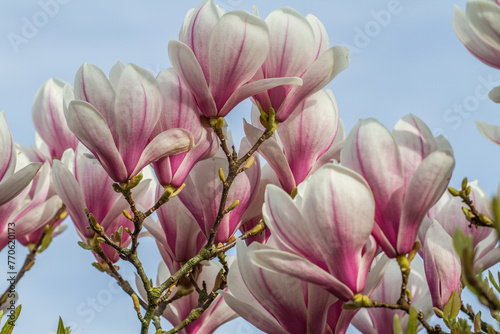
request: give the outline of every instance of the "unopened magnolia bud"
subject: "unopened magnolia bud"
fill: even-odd
[[[219,172],[218,170],[220,181],[221,179],[221,182],[225,183],[226,180],[225,177],[224,173],[222,168],[219,168]]]
[[[133,304],[134,304],[134,308],[139,314],[141,310],[140,309],[140,305],[139,300],[136,294],[134,294],[136,293],[132,294]]]
[[[462,190],[465,190],[467,187],[468,181],[467,177],[464,177],[463,182],[462,180],[462,184],[461,186]]]
[[[453,187],[449,187],[448,190],[451,195],[455,197],[456,197],[460,196],[460,192],[454,188]]]
[[[487,216],[481,213],[479,213],[479,215],[478,215],[480,220],[484,223],[488,225],[493,225],[493,221]]]
[[[245,164],[242,169],[243,171],[249,168],[250,168],[253,163],[255,159],[254,156],[250,156],[250,157]]]
[[[467,186],[466,191],[466,195],[469,196],[471,192],[471,187],[469,186]]]
[[[465,215],[466,218],[469,222],[471,219],[471,213],[469,209],[465,207],[462,207],[462,210]]]
[[[239,204],[239,200],[237,200],[233,202],[226,210],[226,212],[229,212],[235,209]]]
[[[133,220],[132,216],[130,214],[127,210],[124,209],[122,212],[125,217],[130,220]]]
[[[128,189],[132,189],[138,185],[143,178],[143,174],[141,173],[131,179],[126,188]]]
[[[114,191],[118,193],[121,193],[122,191],[122,189],[120,185],[116,183],[113,183],[112,186]]]

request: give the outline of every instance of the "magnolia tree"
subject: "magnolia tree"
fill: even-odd
[[[168,53],[172,67],[161,71],[157,77],[138,65],[116,62],[107,75],[91,63],[84,63],[76,73],[74,85],[52,77],[37,91],[33,107],[33,118],[37,134],[36,147],[27,148],[14,144],[3,113],[0,117],[0,247],[8,253],[21,243],[30,250],[25,262],[0,299],[5,314],[3,333],[11,333],[20,314],[15,286],[54,237],[63,230],[61,223],[68,214],[81,240],[77,244],[95,255],[94,267],[116,279],[137,314],[137,332],[147,333],[153,325],[156,333],[212,333],[222,324],[240,316],[266,333],[345,333],[351,323],[363,333],[415,333],[421,329],[431,333],[493,333],[500,309],[498,276],[482,272],[499,262],[500,205],[489,199],[477,183],[464,180],[459,190],[448,186],[455,164],[452,146],[443,136],[435,137],[419,117],[409,114],[397,122],[392,132],[375,119],[362,119],[349,132],[344,129],[333,93],[323,88],[348,66],[348,48],[330,45],[326,29],[317,18],[286,7],[273,11],[264,21],[256,12],[224,11],[211,0],[206,0],[187,13],[178,39],[169,42]],[[458,37],[471,53],[487,64],[500,70],[500,3],[492,0],[470,0],[465,12],[457,7],[452,20]],[[224,118],[244,99],[253,101],[252,120],[244,123],[245,136],[237,152]],[[149,277],[138,254],[141,237],[155,238],[159,253],[147,255],[160,261],[157,277]],[[462,291],[467,288],[492,312],[492,321],[481,320],[481,313],[462,301]],[[478,130],[488,139],[500,145],[500,126],[478,122]],[[125,281],[117,264],[126,260],[136,269],[136,282]],[[500,103],[500,86],[489,92],[492,100]],[[61,319],[57,333],[70,333]],[[441,326],[429,320],[435,314],[442,319]],[[236,258],[224,255],[234,246]]]

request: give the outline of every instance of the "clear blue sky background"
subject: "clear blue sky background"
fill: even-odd
[[[455,150],[456,167],[451,184],[458,187],[462,178],[476,179],[489,195],[496,193],[499,178],[498,168],[500,148],[481,137],[474,124],[475,119],[500,124],[500,107],[485,97],[492,83],[500,86],[500,72],[484,65],[470,55],[456,38],[452,25],[453,4],[465,7],[465,0],[443,1],[419,0],[382,1],[366,0],[347,1],[317,0],[302,1],[223,0],[215,2],[227,10],[236,9],[252,10],[252,5],[258,6],[262,18],[274,9],[288,5],[304,14],[311,13],[320,18],[327,28],[331,45],[341,44],[351,47],[351,62],[349,68],[338,76],[328,87],[332,89],[338,101],[341,116],[348,132],[359,118],[375,117],[390,128],[404,115],[412,112],[423,119],[436,134],[444,132]],[[3,1],[0,6],[0,110],[4,110],[15,140],[24,145],[34,145],[34,129],[31,119],[32,101],[37,90],[44,81],[51,77],[58,77],[73,84],[75,73],[84,61],[91,62],[107,72],[119,58],[125,63],[134,62],[156,73],[170,66],[167,53],[168,41],[177,37],[186,12],[197,5],[198,1],[65,0],[54,14],[43,23],[42,6],[49,0],[31,1]],[[112,279],[90,267],[93,256],[76,245],[78,238],[71,225],[66,232],[55,240],[49,249],[38,257],[36,265],[18,284],[23,311],[16,333],[47,333],[55,330],[59,314],[74,328],[74,333],[137,333],[139,323],[131,306],[130,298],[115,287]],[[249,103],[243,103],[227,117],[236,143],[243,135],[241,118],[249,116]],[[148,240],[142,243],[147,270],[153,276],[160,258],[153,243]],[[26,37],[26,43],[14,47],[7,37],[12,33],[23,37],[22,29],[26,21],[38,20],[38,32]],[[219,329],[216,333],[259,333],[253,327],[241,321],[235,321]],[[377,13],[392,6],[397,10],[382,24],[376,22]],[[131,268],[122,263],[126,278],[133,279]],[[18,248],[18,263],[24,260],[26,249]],[[4,251],[0,255],[0,268],[6,265],[6,255]]]

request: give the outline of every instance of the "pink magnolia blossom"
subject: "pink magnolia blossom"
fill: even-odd
[[[220,294],[202,314],[202,316],[177,333],[184,334],[211,334],[220,326],[238,316],[231,310]],[[188,295],[169,303],[162,315],[166,319],[174,326],[182,322],[190,313],[194,309],[198,307],[198,293],[195,290]],[[220,263],[211,261],[202,264],[192,272],[198,285],[202,287],[204,281],[207,286],[207,290],[211,291],[214,287],[217,276],[222,268]],[[157,285],[159,285],[169,278],[172,273],[164,262],[159,264],[157,279]],[[136,285],[142,297],[147,300],[147,295],[141,280],[136,275]],[[172,291],[171,296],[175,296],[180,290],[179,285]],[[229,265],[233,259],[227,258]],[[191,286],[181,288],[193,288]]]
[[[352,324],[363,333],[368,334],[389,333],[393,333],[393,320],[395,315],[399,316],[401,326],[404,333],[406,331],[409,315],[403,311],[394,310],[383,308],[362,308],[356,315],[352,321]],[[429,290],[425,276],[423,261],[419,257],[415,257],[411,263],[411,271],[407,287],[411,294],[411,303],[418,311],[422,310],[426,321],[434,314]],[[399,266],[395,260],[391,260],[386,270],[381,283],[370,296],[370,299],[380,302],[395,304],[399,298],[401,293],[400,289],[396,288],[401,286],[401,274]]]
[[[40,162],[22,164],[17,164],[17,155],[11,133],[6,122],[4,112],[0,112],[0,207],[14,198],[23,191],[35,176],[42,165]]]
[[[422,251],[423,255],[426,276],[434,307],[443,310],[444,306],[450,298],[451,294],[454,290],[461,291],[461,279],[462,269],[460,260],[454,249],[452,237],[446,232],[437,220],[433,220],[431,224],[426,231],[424,239],[424,243]]]
[[[15,223],[15,238],[20,241],[23,245],[27,245],[30,240],[31,235],[41,228],[43,229],[51,220],[62,205],[61,201],[51,188],[50,171],[50,165],[46,161],[35,176],[32,182],[14,198],[0,207],[0,250],[6,246],[9,240],[9,223]],[[18,153],[16,170],[30,163],[26,155],[21,152]]]
[[[331,90],[322,90],[302,101],[285,122],[279,123],[275,135],[263,143],[258,151],[275,171],[284,190],[289,193],[318,168],[334,159],[339,160],[340,151],[344,137],[344,130],[338,114],[338,107]],[[255,143],[264,131],[259,129],[257,111],[254,107],[253,114],[253,126],[245,122],[244,128],[249,142]]]
[[[153,163],[154,168],[159,181],[163,186],[170,185],[178,187],[182,184],[190,171],[197,162],[208,158],[216,154],[218,147],[218,140],[213,130],[205,127],[201,124],[200,117],[200,112],[194,98],[189,89],[177,74],[171,68],[160,72],[157,78],[164,100],[163,105],[163,109],[158,122],[151,135],[152,139],[164,131],[174,128],[180,128],[188,130],[193,136],[194,140],[194,145],[192,149],[186,152],[168,156],[160,159]]]
[[[500,248],[496,247],[498,239],[495,232],[492,228],[470,226],[462,211],[463,203],[460,198],[451,196],[447,191],[428,213],[419,231],[419,238],[422,244],[421,254],[424,258],[426,274],[432,294],[434,306],[442,309],[454,290],[460,291],[460,282],[462,273],[460,261],[454,249],[452,238],[457,228],[466,236],[472,236],[472,243],[475,254],[474,265],[476,270],[480,267],[486,270],[500,261]],[[491,202],[482,189],[478,187],[477,182],[470,182],[471,191],[470,196],[477,210],[492,218]]]
[[[193,216],[177,197],[173,197],[165,204],[160,207],[156,212],[158,216],[158,222],[150,221],[145,221],[144,225],[155,239],[163,259],[167,266],[170,272],[175,272],[180,269],[180,264],[186,262],[193,257],[196,256],[207,242],[207,238],[200,228],[196,220]],[[159,184],[157,191],[158,198],[163,194],[164,190]]]
[[[258,267],[250,261],[251,255],[258,251],[273,250],[269,247],[258,243],[253,243],[247,248],[242,241],[237,243],[237,259],[233,263],[228,274],[228,285],[229,291],[219,291],[226,303],[240,316],[258,328],[266,333],[283,334],[296,334],[311,333],[326,334],[332,332],[326,324],[327,310],[338,299],[314,284],[308,283],[282,273]]]
[[[272,11],[265,20],[269,28],[270,38],[270,47],[269,54],[259,71],[252,80],[260,80],[265,78],[300,77],[303,81],[303,85],[298,86],[284,85],[254,95],[254,100],[267,114],[271,106],[276,112],[276,120],[282,122],[288,118],[304,99],[325,87],[335,76],[347,68],[349,51],[346,47],[340,46],[329,48],[328,36],[325,28],[318,18],[310,14],[305,17],[295,10],[289,7],[285,7]]]
[[[494,0],[474,0],[467,3],[466,13],[456,5],[453,17],[453,23],[456,33],[460,40],[468,50],[470,52],[481,61],[487,65],[500,70],[500,5],[498,1]],[[500,103],[500,86],[491,90],[489,97],[495,102]]]
[[[419,236],[423,244],[425,244],[425,234],[432,221],[435,220],[440,224],[447,234],[453,237],[456,229],[460,229],[465,236],[471,235],[473,247],[476,253],[475,260],[475,267],[482,266],[484,271],[496,263],[500,260],[500,249],[495,249],[496,243],[496,234],[493,229],[485,227],[475,227],[466,219],[462,209],[465,205],[459,197],[453,197],[449,192],[445,192],[441,198],[431,210],[427,214],[428,219],[425,219],[419,231]],[[485,192],[478,186],[477,181],[467,183],[471,189],[470,198],[473,202],[477,211],[484,214],[489,217],[493,217],[491,202]]]
[[[158,83],[151,73],[134,64],[129,64],[124,67],[119,61],[111,70],[109,80],[100,69],[93,65],[84,63],[77,73],[75,80],[75,100],[71,101],[65,114],[69,128],[92,153],[96,157],[113,180],[117,182],[124,182],[138,174],[146,165],[163,157],[184,152],[191,148],[193,144],[193,137],[188,131],[181,129],[171,129],[160,133],[152,139],[151,135],[161,114],[163,100]]]
[[[129,210],[128,204],[122,195],[114,191],[112,187],[113,181],[100,164],[95,163],[84,155],[88,151],[80,144],[74,154],[71,150],[66,151],[61,161],[55,160],[53,164],[53,184],[58,194],[67,207],[68,213],[75,226],[77,232],[84,242],[94,237],[94,232],[90,229],[86,229],[89,225],[85,210],[86,209],[93,214],[99,224],[104,228],[105,232],[109,235],[118,230],[120,226],[127,227],[133,232],[134,228],[133,223],[122,214],[123,210]],[[134,201],[139,202],[149,184],[149,180],[143,180],[133,191]],[[110,246],[101,244],[106,255],[114,262],[119,260],[118,254]],[[130,236],[124,232],[122,236],[122,245],[126,247],[130,241]]]
[[[179,36],[179,41],[169,41],[169,57],[173,67],[178,74],[190,88],[200,109],[201,113],[207,117],[224,117],[238,104],[245,99],[260,92],[282,85],[302,85],[302,80],[298,78],[272,78],[249,82],[264,62],[269,52],[270,39],[269,30],[265,22],[257,17],[245,11],[233,11],[226,13],[214,4],[213,0],[206,0],[187,14]]]
[[[363,176],[369,184],[374,196],[376,205],[375,220],[373,234],[379,244],[387,255],[392,258],[410,252],[413,247],[419,227],[426,213],[439,199],[446,189],[455,164],[453,154],[449,143],[442,137],[434,138],[426,125],[415,116],[410,114],[401,119],[395,126],[392,134],[380,123],[373,119],[360,120],[346,139],[341,155],[341,161],[343,165],[352,168]]]
[[[73,91],[69,84],[57,78],[51,78],[44,83],[37,93],[33,104],[32,113],[33,123],[37,132],[41,138],[37,139],[41,155],[52,163],[52,158],[56,158],[60,159],[65,150],[69,148],[75,150],[78,144],[78,140],[68,127],[64,114],[67,109],[69,102],[74,99]],[[40,139],[44,143],[40,143]]]
[[[181,201],[196,220],[204,235],[208,238],[217,216],[222,193],[222,183],[219,176],[219,169],[222,168],[224,175],[228,175],[228,163],[226,157],[217,156],[201,161],[194,167],[186,180],[186,186],[178,196]],[[257,191],[259,185],[261,169],[257,156],[254,162],[248,169],[237,175],[229,191],[226,202],[226,207],[228,207],[237,200],[240,201],[238,205],[224,216],[220,225],[215,239],[216,243],[226,241],[239,229],[241,217],[251,202]],[[250,147],[247,142],[243,141],[240,147],[240,157],[247,152]]]
[[[290,275],[321,286],[342,300],[346,301],[365,288],[365,283],[377,246],[371,234],[374,222],[375,204],[369,186],[360,175],[345,167],[332,164],[326,164],[315,172],[312,176],[298,187],[298,193],[293,200],[288,193],[277,187],[270,184],[266,189],[265,202],[263,209],[264,218],[276,242],[278,250],[261,250],[251,253],[252,260],[259,266]]]

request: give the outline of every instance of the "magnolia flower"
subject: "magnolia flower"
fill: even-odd
[[[9,240],[9,223],[15,223],[15,236],[22,244],[26,245],[30,240],[30,235],[46,225],[53,219],[56,213],[62,205],[62,203],[58,196],[51,191],[50,166],[46,161],[42,166],[32,182],[14,198],[0,207],[0,250],[6,246]],[[17,158],[17,169],[21,168],[30,163],[26,155],[20,151]]]
[[[375,199],[376,208],[373,235],[386,254],[391,258],[408,253],[413,247],[416,238],[417,232],[426,213],[438,200],[446,189],[455,164],[453,154],[449,143],[442,137],[434,138],[426,125],[415,116],[410,114],[399,121],[395,126],[392,134],[380,123],[373,119],[360,120],[348,136],[341,154],[341,161],[343,165],[352,168],[363,176],[369,184]]]
[[[221,296],[217,296],[197,320],[191,323],[179,332],[181,334],[211,334],[221,325],[237,317],[237,315],[229,307]],[[194,309],[198,307],[198,293],[191,291],[190,293],[168,304],[162,316],[170,322],[174,326],[182,322],[190,313]],[[192,273],[197,283],[201,287],[205,282],[208,291],[212,291],[217,277],[222,268],[221,264],[217,262],[204,262],[195,269]],[[181,295],[193,290],[190,280],[183,280],[171,293],[171,298],[179,294]],[[157,279],[157,285],[159,285],[168,279],[172,273],[163,262],[159,264]],[[136,285],[143,299],[147,300],[147,295],[142,282],[136,275]],[[229,264],[232,262],[232,258],[226,258]]]
[[[86,149],[80,144],[76,151],[67,150],[60,161],[54,159],[52,176],[55,189],[62,200],[66,204],[68,213],[75,226],[77,232],[83,241],[94,238],[94,231],[86,228],[89,226],[88,219],[85,213],[85,209],[92,213],[97,221],[109,236],[118,230],[120,226],[127,227],[133,232],[134,224],[122,214],[123,210],[129,210],[129,206],[122,194],[116,193],[112,187],[113,182],[101,165],[95,163],[85,156]],[[144,180],[133,190],[134,200],[139,203],[149,184],[149,180]],[[109,259],[115,262],[119,260],[118,255],[114,249],[107,245],[101,244],[103,250]],[[122,237],[122,246],[126,247],[130,242],[130,234],[123,232]],[[143,205],[151,207],[152,203],[148,203]]]
[[[270,49],[267,58],[252,80],[260,80],[264,78],[292,77],[300,77],[303,81],[303,85],[297,86],[281,86],[267,90],[253,96],[254,101],[267,113],[272,106],[276,112],[276,120],[282,122],[289,117],[304,99],[325,87],[335,76],[347,68],[349,51],[346,47],[340,46],[329,48],[328,36],[325,28],[318,18],[310,14],[305,17],[295,10],[289,7],[285,7],[272,11],[265,20],[269,28],[270,38]]]
[[[196,220],[204,235],[208,238],[217,216],[221,199],[223,186],[219,174],[219,169],[223,170],[224,175],[228,175],[228,165],[226,157],[216,156],[200,162],[194,167],[186,180],[186,186],[178,195],[180,200]],[[236,232],[240,225],[240,219],[255,195],[259,185],[260,177],[260,165],[257,157],[253,164],[243,172],[237,175],[228,193],[226,200],[226,208],[236,201],[239,201],[236,207],[225,215],[219,227],[216,237],[215,242],[225,242]],[[244,139],[240,146],[240,156],[248,152],[250,146]]]
[[[460,284],[462,269],[460,260],[454,249],[452,237],[445,231],[437,220],[434,220],[425,233],[425,240],[423,248],[421,252],[423,255],[426,277],[432,298],[432,304],[442,311],[454,290],[460,292],[461,284]]]
[[[69,84],[57,78],[51,78],[44,83],[37,93],[33,104],[32,113],[33,123],[37,132],[37,146],[39,154],[46,160],[52,161],[53,158],[61,158],[65,150],[69,148],[75,150],[78,144],[78,140],[68,127],[64,114],[67,109],[69,102],[74,99],[73,91]]]
[[[213,130],[205,128],[201,123],[200,118],[200,112],[196,104],[195,99],[186,85],[172,69],[161,71],[157,78],[164,100],[163,105],[163,109],[158,122],[151,135],[152,139],[164,131],[174,128],[180,128],[188,130],[193,136],[194,140],[194,145],[192,149],[186,152],[161,158],[153,163],[154,168],[159,181],[163,186],[170,185],[178,187],[182,184],[190,171],[197,162],[208,158],[216,154],[218,147],[218,140]]]
[[[273,78],[249,82],[263,63],[269,52],[270,41],[269,30],[265,22],[257,17],[245,11],[233,11],[226,13],[214,4],[213,0],[207,0],[188,12],[179,35],[179,41],[169,41],[169,57],[173,67],[178,74],[190,88],[202,114],[207,117],[224,117],[238,104],[245,99],[260,92],[282,85],[302,85],[302,80],[298,78]]]
[[[156,211],[158,218],[158,223],[150,220],[145,221],[144,225],[155,239],[163,259],[167,266],[170,272],[175,272],[180,269],[180,264],[186,262],[198,254],[208,240],[193,216],[177,197],[173,197]],[[157,193],[158,198],[163,194],[164,189],[158,184]]]
[[[489,66],[500,69],[500,5],[498,1],[494,0],[474,0],[467,3],[466,13],[456,5],[453,18],[453,24],[457,35],[466,48],[477,58]],[[500,86],[495,88],[490,92],[489,97],[495,102],[500,103]]]
[[[75,100],[71,101],[65,114],[69,128],[84,145],[90,150],[113,180],[117,182],[124,182],[135,176],[148,164],[166,156],[184,152],[191,148],[193,144],[193,137],[188,131],[181,129],[171,129],[160,133],[154,137],[150,137],[162,111],[163,99],[159,85],[151,73],[134,64],[129,64],[124,67],[119,61],[111,70],[109,80],[100,69],[93,65],[84,63],[77,73],[75,80]]]
[[[464,205],[461,198],[452,196],[449,192],[445,192],[439,201],[429,211],[427,215],[428,219],[425,219],[419,231],[419,236],[422,242],[425,243],[425,233],[433,220],[437,220],[446,233],[452,237],[456,229],[460,229],[465,236],[472,235],[472,246],[476,251],[475,266],[481,265],[485,270],[496,263],[490,263],[493,259],[486,255],[495,248],[496,242],[495,240],[496,236],[494,229],[486,227],[478,227],[472,226],[463,213],[462,208]],[[471,190],[469,196],[478,212],[485,214],[489,217],[493,217],[492,206],[491,202],[485,192],[478,186],[477,181],[467,183]]]
[[[475,271],[482,267],[484,271],[500,261],[500,248],[496,247],[497,241],[496,233],[492,228],[471,226],[462,211],[463,203],[459,197],[453,197],[447,191],[428,213],[419,231],[419,238],[422,244],[421,254],[424,258],[425,270],[432,296],[434,306],[442,309],[455,289],[460,292],[460,283],[462,272],[460,261],[453,247],[453,236],[457,227],[466,236],[472,236],[472,245],[475,253],[474,264]],[[477,181],[467,183],[471,190],[470,197],[479,212],[492,218],[491,202],[482,189],[478,187]]]
[[[258,243],[253,243],[247,248],[243,242],[237,242],[237,257],[231,266],[228,277],[228,292],[224,291],[218,292],[223,296],[226,303],[240,316],[258,328],[266,333],[285,334],[319,333],[323,334],[332,333],[326,324],[327,310],[337,299],[314,284],[303,282],[298,279],[279,272],[258,267],[250,261],[251,254],[260,251],[273,250],[269,247]]]
[[[336,100],[330,90],[324,90],[316,93],[300,103],[287,120],[283,123],[279,123],[275,135],[267,140],[259,147],[258,151],[274,170],[283,189],[289,193],[318,168],[334,159],[338,160],[340,155],[341,143],[344,138],[344,130],[339,118]],[[256,142],[263,132],[259,127],[258,112],[254,107],[253,114],[253,126],[245,122],[244,127],[247,138],[252,143]]]
[[[327,163],[298,187],[298,192],[293,200],[287,192],[271,184],[266,188],[265,203],[263,209],[264,218],[276,242],[278,250],[268,249],[252,252],[251,257],[256,265],[279,272],[322,286],[337,297],[346,301],[365,288],[366,277],[376,251],[377,246],[371,234],[374,220],[375,204],[369,186],[360,175],[345,167]]]
[[[11,200],[23,191],[32,180],[43,164],[39,162],[34,163],[17,164],[17,155],[11,133],[6,122],[4,112],[0,112],[0,207]]]
[[[395,315],[399,316],[401,327],[405,333],[409,317],[406,312],[384,308],[361,308],[352,321],[352,324],[363,333],[368,334],[389,333],[393,333],[393,320]],[[428,286],[426,281],[423,262],[420,258],[416,257],[411,263],[411,272],[407,287],[411,294],[411,303],[418,311],[422,310],[425,319],[429,319],[433,314],[433,309]],[[401,286],[401,275],[399,266],[395,260],[391,260],[386,270],[381,283],[379,287],[370,295],[370,299],[380,302],[395,304],[399,298],[401,293],[400,289],[395,288]]]

